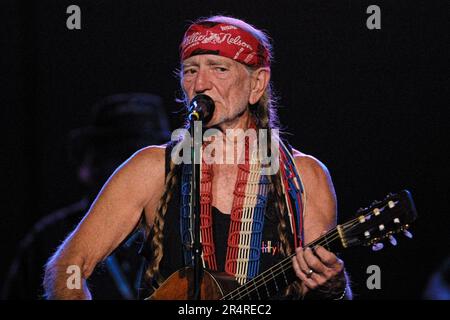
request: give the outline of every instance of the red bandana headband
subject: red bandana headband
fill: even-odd
[[[200,54],[214,54],[229,58],[246,65],[254,67],[265,67],[269,66],[269,55],[267,49],[260,43],[258,39],[248,32],[233,25],[208,21],[201,23],[192,25],[186,32],[180,47],[182,61],[192,56]]]

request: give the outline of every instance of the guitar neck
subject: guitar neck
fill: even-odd
[[[305,246],[313,248],[318,245],[322,246],[328,250],[334,252],[338,252],[343,249],[359,245],[373,245],[384,239],[389,238],[391,242],[394,241],[392,234],[402,232],[409,238],[413,236],[407,231],[410,225],[417,217],[417,213],[409,190],[403,190],[396,194],[390,194],[382,201],[376,201],[368,208],[358,210],[358,217],[350,220],[343,224],[338,226]],[[292,257],[296,254],[293,254],[262,273],[226,295],[221,299],[226,300],[230,299],[237,300],[258,300],[267,299],[281,292],[295,280],[296,276],[292,266]]]
[[[232,291],[223,297],[222,300],[265,300],[281,292],[296,280],[296,276],[292,266],[292,258],[296,254],[292,254],[254,278],[248,281],[243,285]],[[311,242],[306,246],[313,248],[318,245],[322,246],[328,250],[335,252],[343,248],[340,233],[340,226],[337,226],[326,234]]]

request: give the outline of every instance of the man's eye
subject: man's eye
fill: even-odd
[[[197,71],[194,69],[185,69],[183,72],[184,75],[190,75],[195,73]]]
[[[229,69],[222,67],[216,67],[216,71],[224,73],[223,72],[229,71],[227,70]]]

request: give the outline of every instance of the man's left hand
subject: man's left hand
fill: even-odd
[[[302,289],[304,295],[310,290],[318,291],[318,292],[331,298],[338,296],[340,292],[344,292],[346,285],[346,280],[344,270],[344,264],[342,260],[338,258],[335,254],[327,250],[321,246],[315,246],[314,250],[308,247],[296,249],[296,256],[293,257],[293,267],[297,276],[302,282]]]

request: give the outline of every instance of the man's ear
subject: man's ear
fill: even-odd
[[[249,100],[249,104],[253,105],[253,104],[257,103],[264,93],[266,89],[269,84],[270,78],[270,68],[266,67],[261,67],[254,71],[251,76],[252,77],[251,82],[251,90]]]

